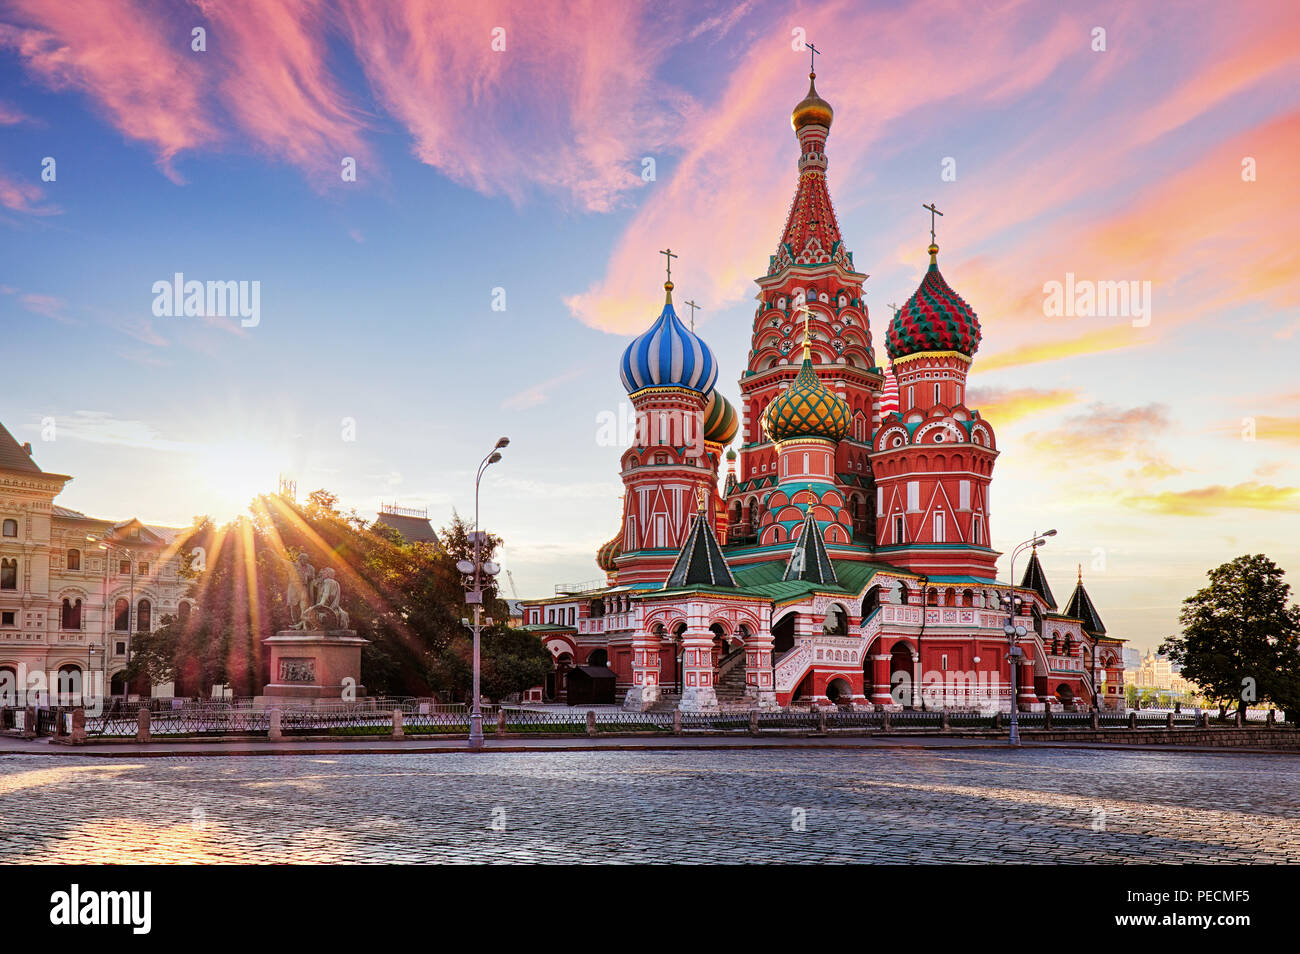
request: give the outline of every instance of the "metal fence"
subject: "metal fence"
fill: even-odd
[[[886,712],[866,709],[786,710],[744,710],[709,713],[626,711],[612,707],[591,710],[518,706],[486,706],[482,709],[484,734],[595,734],[692,732],[869,731],[1007,731],[1010,713],[992,714],[969,710],[916,709]],[[159,700],[115,701],[98,712],[87,711],[85,722],[87,738],[134,738],[139,730],[142,709],[147,711],[150,736],[170,738],[267,736],[273,729],[272,709],[252,707],[251,700],[206,701],[159,705]],[[404,735],[466,735],[471,721],[467,707],[402,697],[379,698],[315,707],[279,707],[279,732],[284,736],[391,736],[394,731],[394,711],[400,712]],[[1094,716],[1100,729],[1162,728],[1170,724],[1183,730],[1199,725],[1196,712],[1135,711],[1131,712],[1101,711]],[[1019,712],[1018,722],[1023,729],[1087,730],[1093,726],[1093,712]],[[26,709],[0,708],[0,732],[29,732],[32,726]],[[62,716],[66,732],[71,709],[37,709],[36,734],[52,734]],[[1222,722],[1211,712],[1207,721],[1212,728],[1235,726],[1234,716]]]

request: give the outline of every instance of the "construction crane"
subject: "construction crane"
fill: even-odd
[[[511,570],[507,568],[506,573],[510,583],[512,593],[515,599],[519,599],[516,585]]]

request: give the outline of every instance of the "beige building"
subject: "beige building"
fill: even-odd
[[[30,444],[20,445],[0,423],[0,705],[28,704],[65,702],[78,695],[101,697],[105,687],[116,696],[126,692],[123,675],[131,650],[131,634],[156,629],[164,616],[188,613],[187,582],[178,575],[182,560],[174,547],[183,529],[148,525],[135,519],[116,521],[92,517],[53,503],[72,477],[45,472],[34,462]],[[152,687],[153,695],[171,695],[171,685]]]
[[[1172,665],[1169,660],[1149,651],[1137,669],[1125,669],[1125,681],[1127,686],[1133,686],[1140,690],[1151,689],[1174,692],[1180,695],[1195,695],[1196,687],[1172,670]]]

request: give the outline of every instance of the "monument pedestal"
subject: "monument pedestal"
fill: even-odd
[[[272,682],[266,685],[262,696],[255,697],[255,705],[267,707],[278,705],[301,707],[358,702],[365,693],[360,683],[361,648],[370,641],[359,637],[352,630],[283,630],[264,640],[270,651],[270,671]]]

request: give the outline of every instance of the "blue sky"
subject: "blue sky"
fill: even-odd
[[[879,356],[890,301],[901,303],[921,280],[929,227],[921,202],[939,202],[943,273],[981,315],[985,340],[971,374],[972,396],[1000,434],[991,531],[1003,550],[1049,523],[1061,531],[1042,556],[1062,596],[1080,563],[1110,628],[1145,648],[1159,641],[1209,566],[1251,550],[1300,568],[1296,534],[1300,392],[1295,384],[1298,208],[1295,11],[1267,3],[1246,23],[1206,3],[1173,13],[1102,4],[1084,14],[1032,2],[989,13],[946,4],[591,5],[560,25],[545,7],[492,3],[440,13],[415,2],[363,13],[333,4],[172,4],[111,0],[76,18],[58,4],[0,1],[0,310],[7,360],[0,418],[46,469],[76,476],[58,502],[99,515],[183,524],[200,512],[227,518],[286,473],[305,491],[325,486],[366,516],[383,500],[428,507],[435,525],[472,508],[473,468],[501,434],[513,442],[484,485],[484,523],[502,534],[521,595],[542,595],[555,583],[595,578],[594,549],[617,529],[619,449],[597,446],[597,414],[625,401],[615,366],[624,345],[659,313],[662,247],[677,249],[678,298],[700,301],[699,329],[721,359],[723,390],[734,402],[749,343],[753,291],[785,220],[798,157],[788,112],[807,87],[801,29],[824,49],[817,87],[836,109],[828,175],[842,230],[862,272]],[[1156,307],[1149,329],[1116,319],[1053,319],[1042,314],[1042,285],[1071,271],[1085,278],[1153,281]],[[261,282],[261,323],[152,316],[152,284],[179,271],[193,279]],[[343,155],[359,158],[358,182],[343,183],[336,170]],[[193,24],[207,28],[208,51],[188,49]],[[1095,24],[1107,26],[1108,50],[1092,50]],[[1258,180],[1242,180],[1242,157],[1258,160]],[[57,180],[40,180],[44,156],[57,159]],[[956,158],[957,181],[939,178],[943,158]],[[1256,440],[1241,440],[1242,418],[1257,422]],[[498,23],[508,32],[507,49],[491,48]],[[56,440],[41,441],[43,419],[55,419]],[[654,182],[640,177],[646,155],[657,162]]]

